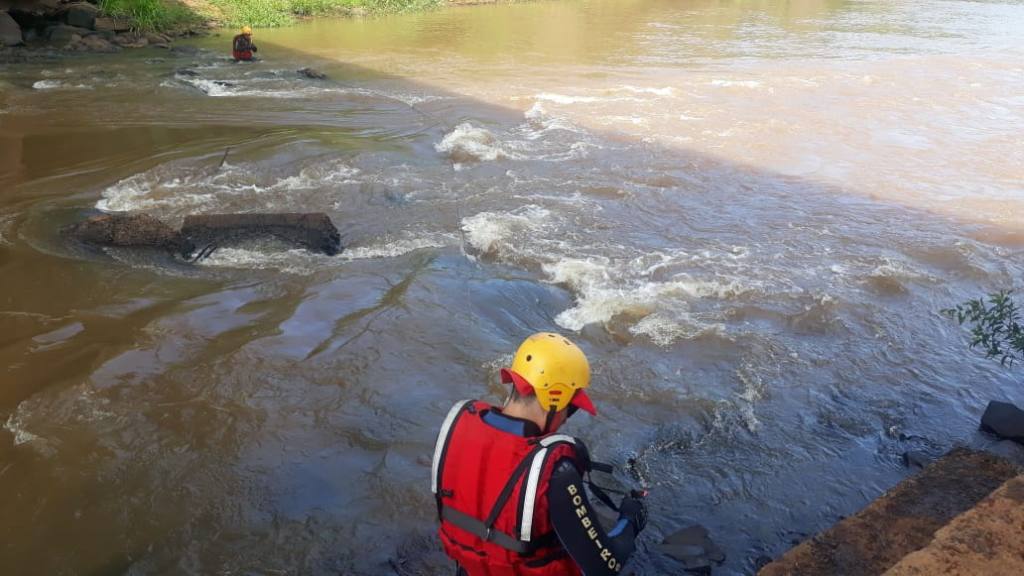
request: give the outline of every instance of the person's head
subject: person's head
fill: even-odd
[[[244,26],[241,28],[241,32],[243,35],[250,36],[252,35],[252,28],[249,26]]]
[[[590,368],[586,357],[581,349],[564,337],[551,333],[539,333],[531,336],[524,341],[517,351],[511,368],[501,370],[502,382],[512,384],[511,391],[506,401],[504,409],[507,414],[533,421],[547,433],[556,431],[576,410],[581,408],[592,414],[596,414],[596,410],[584,389],[590,384]]]

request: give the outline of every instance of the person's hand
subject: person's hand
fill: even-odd
[[[634,526],[638,535],[645,527],[647,522],[647,509],[643,499],[631,496],[627,496],[621,501],[619,509],[620,516],[628,519]]]

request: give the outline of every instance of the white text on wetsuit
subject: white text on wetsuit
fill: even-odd
[[[601,542],[598,538],[598,532],[594,524],[587,512],[587,508],[584,504],[583,498],[576,485],[570,484],[567,489],[569,494],[577,516],[591,541],[598,548],[600,557],[603,561],[607,563],[608,568],[616,573],[621,571],[622,566],[607,547],[603,546]]]

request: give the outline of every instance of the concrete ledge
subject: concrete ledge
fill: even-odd
[[[805,575],[878,575],[893,567],[905,556],[929,545],[937,531],[958,515],[972,508],[1001,485],[1021,472],[1016,465],[998,456],[958,447],[914,476],[906,479],[864,509],[794,548],[759,572],[760,576]]]

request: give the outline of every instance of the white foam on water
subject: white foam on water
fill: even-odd
[[[437,235],[433,236],[418,237],[382,242],[366,246],[360,246],[347,248],[338,256],[342,259],[347,260],[377,259],[382,258],[391,258],[404,255],[420,249],[439,248],[454,245],[456,239],[450,235]]]
[[[555,93],[541,93],[534,96],[534,99],[540,101],[547,101],[559,104],[592,103],[603,100],[601,98],[590,96],[572,96]]]
[[[367,93],[377,96],[383,97],[401,102],[409,106],[413,106],[425,103],[454,99],[456,96],[449,96],[430,94],[414,94],[399,92],[368,90]]]
[[[653,87],[638,87],[630,85],[624,85],[619,87],[620,90],[638,94],[650,94],[658,96],[668,97],[674,95],[674,88],[670,87],[655,88]]]
[[[12,233],[17,215],[15,214],[0,214],[0,245],[13,245]]]
[[[638,116],[631,116],[614,115],[603,117],[612,123],[625,123],[635,125],[644,125],[649,122],[646,118]]]
[[[637,255],[623,246],[581,245],[574,234],[565,232],[561,209],[556,212],[535,204],[529,204],[508,212],[482,212],[463,219],[462,226],[468,244],[481,253],[515,264],[540,267],[545,282],[565,286],[574,296],[574,305],[555,317],[557,325],[569,330],[579,330],[590,324],[603,324],[618,318],[634,323],[629,330],[636,335],[646,335],[654,344],[666,346],[680,339],[692,339],[709,333],[726,334],[720,311],[693,313],[691,303],[705,299],[728,301],[768,290],[762,282],[750,279],[745,261],[751,250],[741,246],[728,246],[691,254],[680,252],[655,252]],[[573,214],[585,206],[573,205]],[[611,255],[622,250],[627,251],[619,257]]]
[[[604,323],[619,315],[647,316],[671,303],[680,318],[686,319],[687,300],[697,298],[711,297],[727,299],[748,290],[736,281],[723,282],[689,279],[681,276],[677,279],[662,282],[647,280],[642,276],[617,267],[605,258],[592,257],[587,259],[565,258],[542,266],[550,282],[567,285],[576,295],[576,306],[560,313],[555,319],[561,327],[572,330],[580,330],[588,324]],[[644,327],[654,332],[665,343],[669,334],[662,319],[660,327],[652,323]],[[694,333],[680,325],[674,336]]]
[[[534,139],[543,136],[545,132],[558,130],[576,133],[582,133],[583,129],[573,123],[567,118],[563,116],[553,115],[546,110],[541,102],[535,102],[531,108],[524,112],[524,118],[528,121],[529,127],[536,129],[531,135]]]
[[[514,249],[509,241],[517,235],[535,232],[545,226],[552,213],[547,209],[536,205],[527,205],[512,211],[503,213],[491,212],[483,212],[462,219],[462,228],[468,241],[472,247],[484,254],[507,254]]]
[[[36,90],[46,90],[59,88],[64,85],[62,82],[55,80],[43,80],[35,82],[31,87]]]
[[[235,79],[216,79],[177,75],[174,77],[182,84],[160,83],[166,87],[175,87],[183,84],[196,89],[211,97],[256,97],[280,99],[295,98],[308,98],[328,94],[366,94],[370,92],[354,89],[332,86],[302,84],[290,87],[261,87],[258,82],[249,79],[242,81]]]
[[[751,89],[757,88],[762,86],[762,82],[751,80],[733,80],[715,79],[710,82],[710,85],[718,87],[737,87]]]
[[[36,90],[40,90],[73,89],[81,89],[90,90],[94,88],[90,85],[80,84],[70,84],[57,80],[40,80],[33,83],[32,88]]]
[[[502,158],[514,158],[515,155],[503,149],[500,141],[487,129],[465,122],[455,127],[452,131],[445,135],[441,142],[435,144],[435,149],[439,152],[447,155],[454,163],[459,164],[475,161],[492,161]]]
[[[735,396],[740,402],[740,413],[748,432],[755,433],[763,426],[756,415],[755,410],[756,405],[764,396],[767,387],[757,367],[749,361],[745,361],[736,371],[737,377],[743,385],[742,391]]]
[[[149,210],[166,207],[199,207],[212,203],[213,199],[213,193],[190,193],[184,192],[155,196],[154,191],[159,184],[149,173],[141,173],[129,177],[118,182],[104,190],[101,194],[101,198],[96,205],[97,209],[107,212],[123,212],[141,210]],[[164,188],[176,188],[181,186],[179,179],[164,184]]]
[[[510,131],[514,138],[505,143],[505,148],[516,153],[516,159],[525,159],[549,162],[563,162],[587,157],[592,149],[602,148],[585,129],[575,124],[566,117],[549,113],[540,102],[536,102],[523,114],[526,121]]]
[[[871,277],[901,279],[909,280],[932,279],[928,275],[910,267],[906,263],[886,257],[882,257],[883,263],[877,266],[867,274]]]
[[[209,79],[197,77],[184,77],[178,76],[181,81],[193,87],[210,96],[215,97],[234,96],[238,95],[233,86],[226,85],[217,81]]]
[[[275,252],[266,252],[258,250],[243,248],[227,248],[219,248],[208,257],[198,262],[201,266],[223,268],[255,269],[260,270],[273,269],[284,273],[305,276],[310,275],[333,264],[330,256],[312,253],[302,249],[297,249]]]
[[[302,169],[298,175],[286,177],[275,182],[266,189],[270,191],[316,189],[323,187],[325,183],[336,184],[341,184],[354,182],[353,178],[361,173],[359,169],[343,163],[334,163],[327,165],[318,165]]]
[[[207,258],[199,261],[200,265],[210,267],[266,270],[271,269],[284,273],[305,276],[311,275],[328,268],[335,267],[347,261],[394,258],[422,249],[439,248],[454,245],[455,237],[448,234],[435,234],[418,237],[410,237],[393,240],[386,238],[378,242],[364,246],[346,247],[338,256],[330,256],[301,249],[295,249],[283,251],[266,251],[249,248],[220,248]]]
[[[630,332],[637,336],[643,335],[649,338],[651,342],[659,346],[667,347],[679,340],[688,340],[712,333],[720,338],[728,338],[726,326],[720,322],[702,323],[687,316],[680,318],[677,310],[675,317],[663,312],[657,312],[645,317],[630,328]]]
[[[96,205],[99,210],[110,212],[120,212],[144,210],[183,210],[198,211],[216,207],[231,197],[268,195],[267,198],[274,198],[291,191],[321,189],[328,186],[350,183],[360,174],[360,170],[341,161],[329,161],[302,168],[298,174],[275,179],[264,178],[251,166],[226,163],[216,171],[208,167],[179,167],[164,165],[124,179],[105,189]]]
[[[39,436],[31,433],[24,429],[23,424],[17,413],[13,413],[9,417],[4,426],[4,428],[14,436],[14,445],[17,446],[39,439]]]

